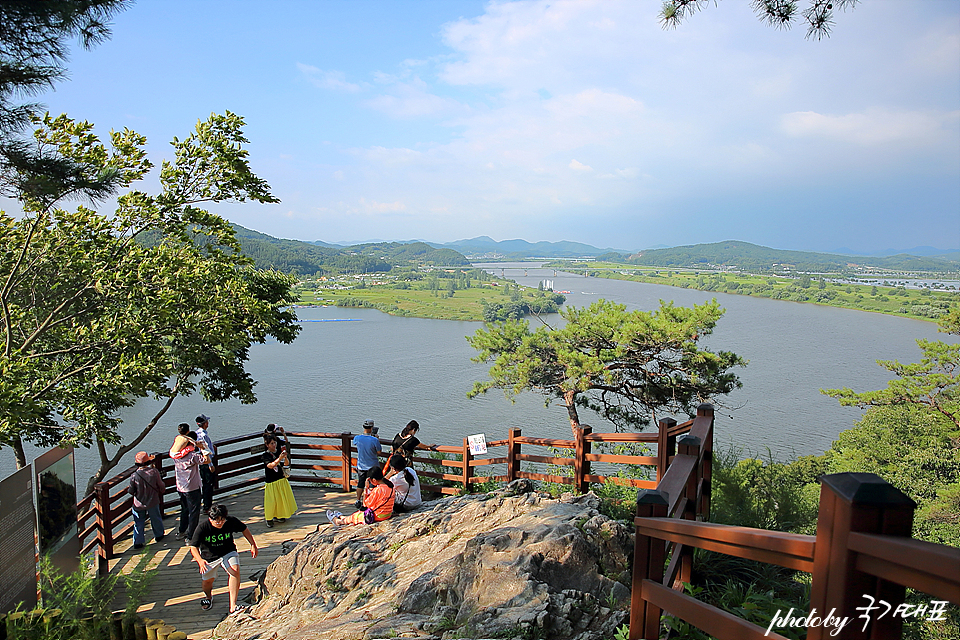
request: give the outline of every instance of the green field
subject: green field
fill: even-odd
[[[960,292],[951,290],[909,289],[902,286],[887,286],[839,282],[837,278],[812,276],[800,274],[796,277],[789,277],[729,272],[719,273],[693,270],[638,268],[634,265],[620,265],[609,263],[591,263],[587,267],[583,263],[555,262],[547,266],[570,272],[598,277],[667,285],[706,291],[710,291],[824,305],[935,321],[950,309],[960,305]],[[886,280],[897,280],[894,275]]]
[[[300,303],[306,305],[334,305],[344,307],[356,307],[375,308],[391,315],[465,321],[484,321],[484,306],[512,304],[518,301],[529,302],[536,300],[542,293],[536,289],[520,287],[511,281],[496,279],[488,275],[468,281],[461,277],[457,281],[450,277],[428,278],[417,281],[402,280],[394,281],[373,275],[360,281],[355,278],[324,282],[313,280],[303,281],[297,287]]]

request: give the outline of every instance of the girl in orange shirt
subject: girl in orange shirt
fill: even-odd
[[[392,516],[394,504],[394,491],[393,484],[383,476],[382,469],[374,468],[368,475],[363,497],[363,502],[365,509],[358,511],[350,516],[343,516],[340,512],[327,511],[327,517],[332,523],[338,525],[347,525],[370,524],[388,519]],[[372,512],[374,517],[372,522],[368,513]]]

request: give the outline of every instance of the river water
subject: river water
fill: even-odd
[[[488,440],[504,438],[509,427],[521,427],[525,435],[568,438],[571,432],[562,405],[545,406],[542,396],[525,392],[512,403],[497,390],[472,400],[465,398],[474,381],[484,379],[488,367],[471,361],[476,352],[465,341],[482,323],[393,317],[375,310],[321,307],[297,309],[304,329],[292,346],[272,342],[252,347],[249,370],[257,381],[258,403],[244,406],[235,401],[211,404],[196,396],[178,399],[140,448],[150,451],[167,450],[179,422],[193,423],[199,412],[212,416],[210,434],[216,439],[262,430],[271,421],[295,430],[359,432],[364,419],[374,419],[383,436],[392,437],[410,418],[419,420],[423,442],[456,445],[469,434],[484,433]],[[916,338],[956,340],[938,332],[935,323],[836,308],[639,283],[575,276],[520,264],[484,265],[532,288],[543,279],[553,280],[554,290],[569,290],[567,305],[584,306],[602,297],[644,310],[655,309],[662,298],[686,306],[716,297],[727,312],[705,344],[715,350],[731,350],[749,360],[749,366],[738,371],[744,386],[724,401],[734,409],[718,414],[716,431],[718,444],[764,454],[768,448],[779,459],[824,452],[842,429],[849,429],[862,413],[819,393],[819,389],[848,386],[859,391],[884,387],[890,376],[874,362],[879,359],[919,360]],[[160,403],[144,400],[122,413],[124,437],[132,438],[156,413]],[[77,478],[81,488],[97,466],[93,451],[77,451]],[[594,415],[580,418],[597,432],[613,430]],[[13,469],[11,450],[5,451],[0,461],[4,475]]]

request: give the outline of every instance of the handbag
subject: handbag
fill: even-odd
[[[375,512],[371,507],[366,507],[362,510],[364,517],[364,524],[373,524],[377,521]],[[395,494],[394,490],[391,487],[391,496],[394,496]],[[385,501],[380,505],[376,508],[378,508],[387,502]]]
[[[281,470],[283,474],[284,478],[285,478],[289,479],[291,475],[291,472],[289,468],[281,465]]]

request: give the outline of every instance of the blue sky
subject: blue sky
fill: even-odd
[[[661,30],[657,2],[569,0],[497,2],[411,0],[291,1],[140,0],[114,21],[112,39],[90,51],[72,53],[69,79],[41,98],[51,111],[94,122],[101,132],[128,127],[147,135],[154,160],[169,155],[167,142],[213,112],[233,111],[246,118],[252,165],[283,202],[278,205],[222,205],[212,209],[246,227],[279,237],[329,241],[425,239],[441,243],[485,234],[495,239],[572,240],[620,250],[736,239],[785,249],[873,251],[924,245],[960,249],[960,2],[953,0],[865,0],[852,12],[840,13],[831,39],[805,40],[803,27],[781,32],[759,22],[744,1],[713,4],[676,30]]]

